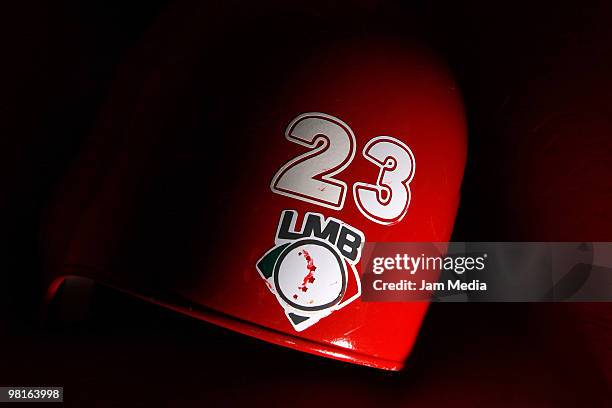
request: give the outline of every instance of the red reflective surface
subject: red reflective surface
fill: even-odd
[[[296,210],[301,218],[308,211],[339,219],[364,233],[366,241],[446,241],[450,236],[458,203],[466,149],[465,125],[460,92],[444,64],[423,48],[382,37],[365,40],[347,39],[323,41],[317,49],[308,48],[293,67],[277,67],[268,61],[253,68],[254,73],[236,84],[226,82],[234,77],[215,77],[227,68],[226,62],[211,70],[216,85],[195,75],[193,86],[186,77],[173,77],[175,67],[155,66],[147,78],[165,77],[160,89],[133,85],[140,107],[115,102],[100,118],[101,124],[61,190],[49,216],[48,242],[51,276],[82,274],[142,296],[178,297],[202,308],[202,312],[179,309],[196,317],[278,344],[334,358],[392,370],[400,369],[415,340],[428,303],[362,303],[359,299],[300,333],[292,328],[278,303],[254,269],[258,260],[273,244],[282,209]],[[412,197],[406,217],[395,225],[382,225],[366,219],[357,208],[349,190],[343,210],[337,211],[273,193],[268,184],[281,165],[306,150],[284,139],[284,128],[298,114],[311,111],[324,112],[345,121],[355,134],[357,148],[354,160],[339,176],[349,187],[358,181],[375,182],[380,170],[361,155],[362,148],[374,136],[389,135],[403,141],[414,153],[417,171],[410,185]],[[223,108],[213,107],[212,118],[201,106],[207,98],[219,98]],[[266,74],[267,83],[253,83],[264,69],[276,72],[282,68],[283,74]],[[226,56],[227,50],[207,50],[209,54]],[[164,271],[156,264],[155,256],[163,259]],[[161,300],[169,307],[180,308],[180,304]],[[211,84],[213,91],[198,93]],[[201,138],[198,145],[186,137]],[[122,99],[124,88],[116,89]],[[268,56],[277,62],[279,55]],[[232,91],[244,91],[240,97]]]

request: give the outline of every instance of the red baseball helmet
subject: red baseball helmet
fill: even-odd
[[[180,30],[164,30],[164,22],[145,39],[139,52],[120,70],[93,132],[60,188],[48,213],[44,239],[51,298],[68,277],[86,277],[188,315],[277,344],[328,357],[389,370],[400,370],[415,340],[429,303],[373,303],[361,301],[360,266],[361,251],[365,242],[449,241],[457,208],[466,154],[466,131],[462,101],[457,87],[445,64],[424,46],[389,35],[365,34],[349,22],[337,23],[331,32],[323,22],[314,28],[310,19],[288,19],[270,24],[258,17],[257,30],[245,23],[239,29],[209,28],[186,22]]]

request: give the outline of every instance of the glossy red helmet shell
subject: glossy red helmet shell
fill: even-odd
[[[444,63],[424,47],[383,36],[314,35],[307,40],[261,45],[267,37],[265,33],[254,39],[228,40],[223,46],[189,37],[189,43],[159,51],[120,74],[82,154],[67,175],[48,214],[44,237],[51,296],[67,276],[83,276],[206,321],[283,346],[345,361],[391,370],[400,370],[416,338],[429,303],[371,303],[361,301],[359,253],[364,242],[448,242],[452,231],[466,156],[466,132],[462,102],[457,86]]]

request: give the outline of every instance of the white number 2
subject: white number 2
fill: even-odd
[[[352,130],[341,120],[332,116],[317,112],[301,114],[291,122],[287,128],[285,135],[288,140],[311,149],[311,151],[296,157],[281,167],[272,180],[270,186],[273,192],[336,210],[343,209],[347,188],[346,182],[333,178],[349,166],[355,157],[356,140]],[[415,161],[411,150],[402,142],[389,136],[379,136],[370,140],[363,149],[363,156],[380,168],[376,185],[357,181],[352,188],[356,206],[364,216],[373,221],[385,225],[391,225],[401,221],[407,212],[411,196],[409,184],[415,172]]]
[[[297,116],[288,126],[285,135],[288,140],[313,150],[295,158],[284,165],[275,175],[270,185],[272,190],[276,193],[337,210],[343,208],[347,190],[347,186],[345,182],[332,178],[350,164],[355,155],[356,144],[355,137],[351,129],[342,121],[334,117],[321,113],[308,113]]]
[[[409,184],[414,174],[415,166],[414,156],[408,146],[396,139],[388,136],[379,136],[370,140],[364,148],[363,153],[365,158],[379,167],[380,171],[376,185],[359,182],[355,183],[353,187],[354,198],[358,208],[364,216],[373,221],[385,225],[391,225],[401,221],[407,212],[411,196]]]

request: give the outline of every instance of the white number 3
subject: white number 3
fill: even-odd
[[[375,222],[386,225],[391,225],[401,221],[407,212],[411,196],[409,184],[414,174],[415,162],[412,152],[403,142],[388,136],[379,136],[370,140],[364,148],[363,155],[366,159],[378,166],[380,170],[376,185],[360,182],[356,182],[353,187],[354,198],[358,208],[364,216]]]
[[[347,189],[346,183],[334,177],[348,167],[355,155],[355,137],[351,129],[339,119],[322,113],[308,113],[297,116],[289,125],[285,134],[288,140],[311,149],[311,151],[294,158],[281,167],[272,180],[270,187],[276,193],[336,210],[343,209]],[[370,220],[385,225],[391,225],[401,221],[407,212],[411,196],[409,184],[415,172],[415,161],[412,152],[403,142],[388,136],[379,136],[369,140],[362,153],[365,158],[380,168],[376,185],[356,181],[353,187],[355,203],[362,214]]]

